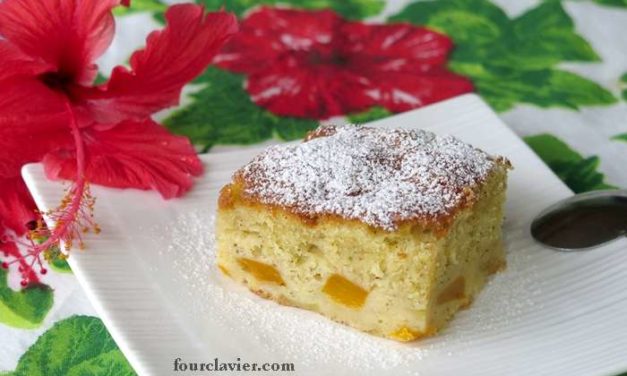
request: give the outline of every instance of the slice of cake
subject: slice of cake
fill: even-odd
[[[450,137],[440,137],[425,131],[348,126],[319,128],[308,136],[302,144],[272,146],[235,173],[232,181],[220,193],[217,226],[218,263],[222,272],[261,296],[281,303],[314,311],[337,321],[376,335],[406,341],[433,334],[443,327],[456,311],[469,305],[485,283],[488,276],[506,266],[501,233],[507,174],[510,164],[505,158],[492,156]]]

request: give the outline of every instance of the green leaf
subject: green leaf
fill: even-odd
[[[597,3],[610,6],[623,7],[627,7],[627,0],[593,0]]]
[[[560,163],[577,163],[583,159],[581,155],[555,136],[550,134],[538,134],[540,135],[525,137],[524,139],[526,142],[543,161],[549,165]]]
[[[562,107],[576,109],[585,105],[608,105],[616,102],[616,98],[606,89],[592,81],[583,78],[573,73],[552,69],[528,71],[484,66],[480,64],[467,64],[453,62],[450,66],[455,71],[472,79],[479,94],[498,112],[506,111],[519,102],[531,103],[541,107]]]
[[[16,292],[8,286],[8,271],[0,267],[0,322],[10,326],[19,328],[30,329],[40,326],[53,304],[53,292],[51,288],[43,284],[33,284]]]
[[[205,86],[192,95],[195,102],[175,112],[163,122],[167,127],[175,133],[189,137],[193,143],[202,147],[206,150],[216,144],[252,144],[261,142],[275,136],[285,140],[298,139],[304,137],[307,132],[317,127],[317,121],[284,117],[278,117],[253,103],[243,88],[243,77],[214,67],[209,67],[196,82]]]
[[[619,84],[622,88],[622,98],[627,101],[627,72],[623,74],[620,79],[620,84]]]
[[[347,19],[361,19],[377,15],[382,11],[385,5],[385,0],[305,0],[301,1],[297,0],[288,1],[295,7],[301,7],[311,9],[319,9],[328,8],[332,9]],[[279,3],[286,2],[284,1],[279,1]]]
[[[102,353],[71,368],[67,374],[67,376],[80,376],[87,375],[110,376],[125,375],[135,375],[134,371],[128,363],[122,352],[118,348],[105,353]]]
[[[454,39],[456,46],[449,63],[451,70],[472,79],[477,91],[497,111],[506,111],[518,103],[529,103],[544,107],[557,106],[576,109],[582,106],[613,104],[617,99],[607,90],[594,82],[574,74],[557,69],[556,65],[564,61],[598,61],[598,56],[587,42],[575,32],[573,22],[558,2],[545,2],[512,20],[497,6],[485,0],[440,0],[413,2],[390,20],[409,22],[430,27],[445,33]]]
[[[72,273],[71,267],[69,265],[66,260],[58,258],[59,259],[53,259],[49,264],[54,271],[61,273]]]
[[[507,16],[500,8],[488,1],[480,0],[441,0],[439,1],[420,1],[410,4],[398,14],[390,18],[390,21],[399,22],[409,22],[419,25],[426,25],[433,29],[444,33],[452,37],[458,46],[464,46],[468,48],[467,54],[474,50],[479,56],[485,54],[485,50],[493,43],[499,40],[508,32],[509,20]]]
[[[491,63],[499,65],[516,65],[528,68],[545,68],[550,67],[563,60],[597,61],[598,57],[587,42],[575,33],[573,22],[563,9],[559,2],[551,2],[542,4],[514,20],[510,20],[502,10],[495,5],[485,0],[444,0],[440,1],[425,1],[413,3],[391,19],[395,21],[407,21],[420,25],[425,24],[452,37],[460,50],[455,52],[456,60],[468,61],[468,56],[483,57]]]
[[[515,66],[521,69],[540,69],[549,68],[562,61],[599,61],[599,58],[587,41],[575,33],[573,21],[568,16],[559,2],[548,2],[539,5],[511,22],[512,33],[508,35],[492,53],[492,64]]]
[[[49,253],[47,257],[47,261],[51,268],[57,272],[62,273],[72,273],[71,267],[69,265],[65,257],[61,253],[58,247],[54,247]]]
[[[525,137],[525,141],[534,151],[553,171],[566,185],[576,193],[584,192],[594,190],[616,188],[605,182],[605,176],[597,170],[600,162],[598,156],[593,156],[586,158],[571,148],[565,143],[553,135],[547,134],[540,134],[540,135]]]
[[[116,16],[123,16],[134,13],[141,12],[164,12],[167,8],[167,4],[164,3],[158,0],[132,0],[130,7],[119,6],[113,9],[113,14]]]
[[[273,130],[273,135],[282,140],[288,141],[295,140],[300,140],[304,138],[308,132],[317,128],[319,124],[316,121],[285,117],[277,117],[266,111],[264,111],[264,117],[269,125],[271,123]]]
[[[50,329],[38,338],[35,342],[20,359],[13,375],[18,376],[76,376],[80,375],[101,376],[113,376],[136,375],[124,357],[107,331],[101,320],[95,317],[83,316],[73,316],[67,319],[58,322]]]
[[[385,4],[383,0],[196,0],[197,3],[204,4],[208,9],[215,10],[222,8],[235,13],[239,16],[243,15],[245,11],[259,5],[288,5],[295,8],[314,9],[321,9],[330,8],[345,17],[351,19],[362,19],[367,17],[376,15],[382,11]]]
[[[622,133],[624,134],[619,134],[612,137],[613,140],[617,140],[627,142],[627,133]]]
[[[581,77],[573,73],[557,70],[553,70],[547,83],[550,93],[542,103],[535,103],[543,107],[554,106],[560,106],[570,107],[574,109],[580,106],[595,105],[609,105],[617,102],[616,98],[608,91],[598,84],[594,82]]]
[[[348,118],[351,123],[357,124],[361,124],[391,116],[393,114],[383,107],[375,106],[363,112],[354,114],[348,115]]]
[[[93,84],[95,85],[99,85],[104,83],[109,79],[100,72],[98,72]]]

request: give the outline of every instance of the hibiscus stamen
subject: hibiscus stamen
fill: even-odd
[[[54,257],[66,258],[71,248],[75,245],[80,249],[84,249],[83,234],[90,232],[99,233],[100,229],[93,219],[93,211],[95,204],[95,199],[91,194],[88,183],[85,178],[85,148],[84,141],[71,106],[68,101],[66,106],[70,119],[71,132],[73,136],[76,152],[76,161],[77,165],[76,178],[66,190],[63,198],[56,209],[38,213],[43,217],[28,224],[29,231],[27,235],[28,245],[11,238],[14,243],[20,244],[26,249],[24,253],[18,253],[15,260],[2,263],[2,267],[7,268],[14,263],[20,263],[18,270],[22,277],[21,285],[26,286],[29,282],[33,282],[31,276],[36,265],[39,269],[41,274],[46,274],[47,270],[43,267],[42,257],[50,262]],[[55,226],[49,228],[44,221],[44,216]],[[59,247],[59,244],[63,244],[63,253]]]
[[[23,287],[31,283],[38,283],[39,279],[33,269],[29,267],[27,260],[28,257],[21,254],[19,247],[13,236],[12,237],[6,234],[0,237],[0,247],[6,257],[12,257],[15,259],[9,262],[5,261],[1,264],[2,268],[7,269],[12,265],[18,263],[18,271],[22,277],[21,284]]]

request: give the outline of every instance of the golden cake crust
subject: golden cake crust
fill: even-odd
[[[429,132],[408,130],[391,130],[363,127],[338,128],[334,127],[321,127],[308,134],[303,143],[295,146],[279,146],[263,153],[234,174],[233,181],[222,189],[219,196],[219,209],[225,210],[237,205],[270,209],[277,214],[294,216],[306,225],[313,226],[322,222],[360,222],[369,226],[374,230],[394,231],[402,227],[416,227],[429,230],[441,235],[445,234],[459,212],[474,205],[481,185],[490,175],[511,167],[510,161],[502,157],[494,157],[452,138],[440,138]],[[370,166],[365,174],[377,175],[387,169],[387,176],[398,180],[398,175],[409,172],[408,179],[412,179],[411,173],[418,174],[429,168],[439,168],[438,175],[430,179],[419,179],[407,192],[421,198],[427,205],[409,209],[399,204],[380,202],[388,205],[387,210],[378,218],[368,218],[361,207],[351,216],[350,205],[336,202],[330,205],[314,195],[311,200],[316,205],[309,205],[307,198],[285,199],[306,184],[333,185],[342,166],[325,174],[325,164],[333,166],[335,156],[354,162],[349,167],[359,168],[359,164]],[[354,192],[347,190],[331,193],[349,201],[362,194],[361,189],[375,189],[388,182],[382,181],[367,181]],[[321,178],[316,182],[306,181],[300,182],[301,187],[289,186],[299,184],[297,175],[305,168],[310,168],[310,175]],[[439,207],[434,210],[428,204],[430,200],[437,201],[437,194],[450,195],[443,208]],[[411,162],[414,156],[420,168],[400,166],[406,161]],[[303,158],[287,162],[291,155],[282,151],[293,149],[294,154]],[[360,147],[365,149],[356,155],[350,149]],[[298,150],[315,142],[320,143],[315,147]],[[320,158],[312,168],[308,160]],[[377,144],[384,148],[395,151],[390,153],[383,151]],[[324,155],[333,154],[332,158],[325,160]],[[286,162],[278,166],[274,163],[278,160]],[[351,141],[364,141],[367,145],[359,144]],[[347,177],[354,180],[354,176]]]

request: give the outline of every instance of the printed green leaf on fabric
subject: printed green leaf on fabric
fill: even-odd
[[[94,85],[99,85],[104,83],[109,79],[100,72],[98,72],[96,77],[94,81]]]
[[[8,271],[0,267],[0,323],[19,328],[30,329],[40,326],[53,304],[53,292],[51,288],[43,284],[33,284],[18,291],[11,289],[8,285]]]
[[[134,13],[141,12],[156,12],[163,13],[167,8],[167,4],[159,0],[132,0],[129,7],[120,6],[113,9],[113,14],[117,16],[122,16]]]
[[[529,103],[544,107],[558,106],[576,109],[582,106],[612,104],[617,99],[602,86],[575,74],[556,69],[556,65],[564,61],[599,61],[599,57],[585,40],[575,33],[573,22],[559,2],[545,2],[512,20],[497,6],[486,0],[440,0],[436,1],[421,1],[413,3],[390,19],[395,22],[402,21],[430,27],[446,34],[454,39],[456,46],[449,64],[453,71],[471,78],[480,94],[498,111],[506,111],[518,103]]]
[[[47,260],[50,267],[55,271],[61,273],[72,273],[71,267],[69,265],[65,257],[61,253],[58,247],[56,247],[49,253],[49,257]]]
[[[278,117],[251,102],[249,96],[243,88],[243,77],[211,66],[195,82],[203,86],[200,90],[193,94],[194,103],[176,111],[164,121],[165,125],[175,133],[189,137],[193,143],[207,150],[215,144],[254,144],[275,137],[285,140],[301,139],[309,131],[317,127],[317,122],[312,120]]]
[[[62,273],[72,273],[71,267],[69,265],[66,260],[58,258],[57,259],[53,259],[49,264],[52,269],[57,272]]]
[[[453,63],[450,67],[459,73],[472,77],[478,92],[486,99],[495,110],[501,112],[509,109],[519,102],[524,102],[543,107],[560,106],[575,109],[585,105],[596,105],[601,101],[607,103],[613,103],[615,99],[610,92],[594,82],[583,78],[573,73],[557,70],[535,70],[531,71],[511,70],[486,70],[483,66],[474,64]]]
[[[488,1],[466,0],[440,0],[438,1],[423,1],[415,2],[409,5],[397,15],[391,17],[391,21],[400,21],[409,22],[419,25],[425,25],[435,30],[446,34],[454,38],[459,50],[464,45],[482,46],[486,47],[497,41],[503,37],[502,33],[506,30],[510,21],[506,14],[497,6]]]
[[[354,124],[361,124],[381,119],[392,115],[392,113],[383,107],[375,106],[366,111],[354,114],[351,114],[347,116],[350,122]]]
[[[624,134],[619,134],[612,137],[613,140],[617,140],[627,142],[627,133],[622,133]]]
[[[384,0],[196,0],[197,3],[204,4],[208,9],[215,10],[223,8],[229,11],[233,12],[239,16],[243,15],[245,11],[259,5],[285,5],[292,6],[296,8],[313,9],[322,9],[329,8],[349,19],[362,19],[367,17],[376,15],[382,11],[385,4]]]
[[[627,101],[627,72],[623,74],[620,79],[620,84],[619,84],[622,90],[622,96],[623,100]]]
[[[95,317],[83,316],[74,316],[58,322],[50,329],[38,338],[36,342],[22,355],[15,370],[9,375],[16,376],[77,376],[81,375],[100,376],[116,376],[135,375],[135,373],[107,331],[101,320]]]
[[[610,6],[623,7],[627,7],[627,0],[594,0],[596,3]]]
[[[499,49],[507,55],[500,55],[498,50],[493,55],[497,63],[507,66],[516,66],[516,63],[523,64],[521,68],[532,69],[550,68],[562,61],[600,61],[600,59],[586,40],[575,33],[573,21],[566,13],[559,2],[542,4],[513,20],[511,24],[513,34],[510,39],[511,44],[506,49],[502,43]]]
[[[525,137],[526,142],[566,185],[576,193],[602,189],[616,188],[605,182],[605,176],[597,170],[600,162],[598,156],[593,156],[585,158],[562,141],[553,135],[549,134],[541,134],[533,136]]]

